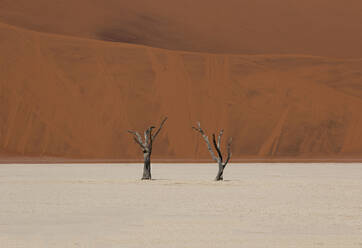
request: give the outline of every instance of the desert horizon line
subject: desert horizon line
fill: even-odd
[[[0,160],[0,165],[11,164],[66,164],[70,163],[79,164],[143,164],[144,160],[140,159],[84,159],[62,158],[45,156],[43,157],[35,156],[37,157],[9,157],[8,159],[2,158]],[[237,158],[230,161],[229,164],[242,164],[257,163],[255,164],[269,163],[273,164],[278,163],[287,163],[285,164],[294,163],[292,164],[299,163],[362,163],[362,158],[249,158],[241,159]],[[152,164],[214,164],[213,159],[168,159],[152,158]]]

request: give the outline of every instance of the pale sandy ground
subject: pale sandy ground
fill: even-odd
[[[138,180],[141,173],[141,165],[0,165],[0,248],[85,247],[110,248],[115,247],[206,247],[329,247],[362,247],[362,164],[249,164],[239,165],[233,164],[226,171],[225,178],[231,181],[215,182],[211,181],[216,173],[216,165],[153,165],[154,181],[146,182]]]

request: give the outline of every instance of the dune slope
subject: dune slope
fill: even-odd
[[[0,24],[0,152],[2,161],[23,161],[28,158],[38,159],[46,157],[58,158],[54,160],[77,159],[109,161],[132,160],[140,158],[140,150],[126,131],[130,129],[142,130],[151,124],[157,124],[164,115],[170,117],[167,125],[156,141],[154,149],[154,159],[202,161],[209,158],[205,144],[191,127],[198,119],[209,133],[219,128],[225,128],[225,137],[234,137],[233,156],[234,160],[251,159],[358,159],[362,157],[362,121],[360,113],[362,108],[362,61],[297,55],[273,55],[243,56],[173,51],[135,45],[44,34]]]

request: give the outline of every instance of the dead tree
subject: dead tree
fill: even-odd
[[[218,156],[215,156],[215,154],[213,150],[209,140],[208,137],[203,130],[200,125],[200,122],[197,122],[197,127],[192,127],[192,128],[200,133],[205,141],[207,145],[209,151],[213,159],[214,160],[218,163],[218,167],[219,167],[217,175],[214,181],[218,181],[223,180],[223,172],[231,157],[231,148],[232,138],[229,139],[227,146],[227,157],[224,163],[223,159],[222,152],[221,153],[220,144],[223,133],[223,130],[220,131],[218,135],[217,142],[215,134],[212,134],[213,138],[213,144]]]
[[[144,160],[144,164],[142,180],[151,180],[151,160],[152,148],[153,142],[161,130],[163,126],[167,119],[167,118],[168,117],[164,118],[160,125],[158,129],[154,134],[152,133],[155,128],[154,126],[149,127],[145,132],[144,130],[144,139],[143,141],[141,136],[138,132],[130,130],[128,132],[134,135],[134,140],[141,148],[143,152]]]

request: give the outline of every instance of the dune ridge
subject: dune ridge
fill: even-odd
[[[362,2],[354,0],[347,0],[342,2],[338,0],[310,0],[302,1],[276,0],[272,2],[268,0],[251,1],[229,0],[221,3],[216,0],[188,0],[180,1],[156,0],[151,2],[147,0],[130,1],[126,0],[79,0],[75,1],[69,0],[50,2],[46,0],[29,1],[25,0],[0,0],[0,22],[43,32],[68,35],[72,36],[117,42],[125,42],[175,50],[195,51],[213,53],[246,54],[309,54],[329,57],[350,58],[362,58],[362,51],[360,47],[362,40],[362,34],[360,24],[362,20]]]

